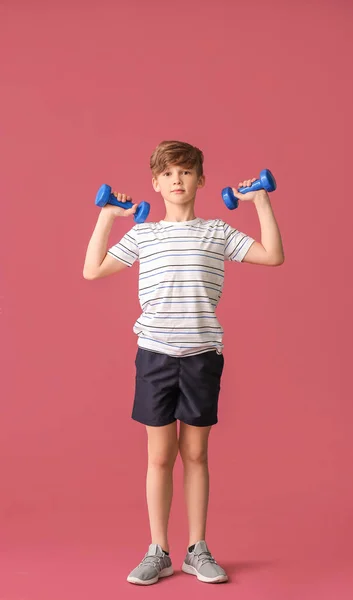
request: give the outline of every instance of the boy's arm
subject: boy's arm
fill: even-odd
[[[107,276],[124,269],[127,265],[113,257],[107,254],[108,241],[111,229],[115,219],[115,215],[109,210],[101,209],[98,219],[87,249],[83,271],[83,278],[91,280]]]
[[[244,257],[243,262],[262,265],[273,266],[278,266],[284,263],[284,253],[280,231],[274,215],[269,196],[265,190],[260,190],[254,193],[253,201],[259,217],[261,232],[261,243],[257,242],[253,243]],[[243,196],[244,200],[248,194],[244,194]]]

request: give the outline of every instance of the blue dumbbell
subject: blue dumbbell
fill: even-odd
[[[129,201],[123,202],[119,201],[114,195],[111,191],[111,187],[107,184],[103,184],[99,189],[96,195],[95,204],[100,207],[104,207],[106,204],[110,204],[121,207],[124,209],[128,209],[133,207],[133,203]],[[134,221],[137,223],[143,223],[147,218],[149,214],[150,210],[150,204],[144,201],[142,201],[137,207],[136,211],[134,214]]]
[[[238,189],[238,192],[244,194],[251,191],[256,191],[264,188],[267,192],[271,192],[275,190],[277,186],[275,179],[273,175],[269,169],[265,169],[260,172],[259,179],[252,183],[252,185],[247,187],[242,187]],[[239,199],[235,197],[231,187],[227,187],[222,190],[222,198],[228,209],[232,210],[238,207]]]

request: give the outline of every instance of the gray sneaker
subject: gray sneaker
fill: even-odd
[[[169,576],[174,573],[170,557],[164,553],[160,545],[156,544],[150,544],[149,549],[141,563],[131,572],[127,578],[127,581],[134,584],[145,585],[150,585],[158,582],[159,578]]]
[[[186,573],[197,576],[198,580],[208,583],[219,583],[228,581],[228,577],[223,568],[219,566],[209,551],[205,541],[200,541],[196,543],[194,550],[191,553],[188,551],[184,562],[181,569]]]

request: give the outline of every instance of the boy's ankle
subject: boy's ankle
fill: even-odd
[[[169,555],[170,551],[169,546],[168,544],[161,544],[157,542],[150,542],[159,545],[162,550],[165,554]]]

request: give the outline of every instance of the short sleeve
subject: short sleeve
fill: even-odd
[[[255,241],[254,239],[246,234],[239,231],[223,221],[225,238],[224,256],[225,260],[241,262],[244,258],[250,247]]]
[[[135,226],[123,236],[122,239],[108,250],[107,254],[109,254],[118,260],[130,267],[134,264],[135,261],[139,259],[139,250],[137,236],[137,230],[136,226]]]

